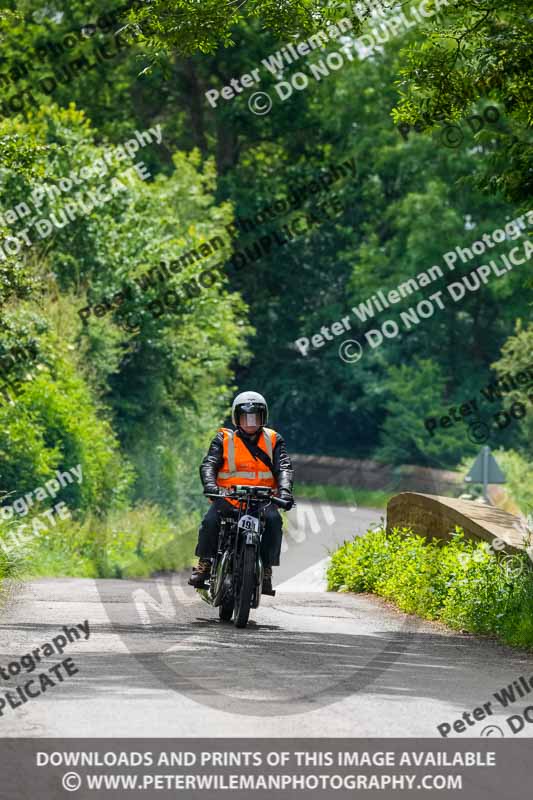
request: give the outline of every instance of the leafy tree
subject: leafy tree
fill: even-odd
[[[64,499],[71,503],[73,509],[97,511],[103,513],[124,500],[131,480],[131,471],[119,453],[117,438],[107,421],[102,418],[89,390],[72,363],[61,354],[61,343],[49,342],[51,366],[40,365],[20,386],[12,401],[0,403],[0,455],[2,490],[14,489],[20,494],[34,490],[46,480],[55,476],[55,470],[68,470],[80,464],[82,468],[83,482],[70,484],[64,491]]]
[[[438,426],[431,432],[424,424],[426,419],[432,417],[438,419],[444,415],[442,408],[446,379],[439,364],[429,359],[415,359],[413,365],[390,366],[382,387],[385,398],[386,417],[381,430],[381,446],[377,455],[384,461],[398,464],[411,463],[438,466],[447,463],[452,465],[458,462],[466,449],[475,452],[476,447],[468,442],[465,425],[458,424],[445,429]]]
[[[493,193],[499,192],[510,201],[525,202],[531,193],[531,89],[529,71],[532,42],[530,18],[533,7],[531,0],[511,0],[503,5],[492,0],[465,0],[447,8],[435,18],[434,24],[423,28],[424,41],[412,42],[400,75],[401,102],[395,114],[395,120],[402,119],[413,124],[418,120],[426,119],[430,127],[439,119],[459,120],[481,98],[492,98],[503,108],[508,129],[497,135],[497,147],[490,164],[480,183]],[[479,136],[485,140],[486,132]]]
[[[155,51],[173,49],[183,55],[190,55],[195,52],[212,53],[221,44],[225,47],[235,44],[235,27],[247,20],[258,20],[261,27],[281,37],[288,38],[295,35],[310,34],[346,13],[346,3],[338,2],[324,4],[318,0],[285,0],[281,3],[274,0],[247,0],[237,3],[226,0],[204,0],[200,7],[192,0],[156,0],[148,7],[140,8],[130,14],[135,24],[139,27]]]

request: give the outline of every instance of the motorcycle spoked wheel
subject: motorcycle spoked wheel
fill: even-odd
[[[232,556],[227,550],[224,554],[220,563],[220,567],[217,571],[217,584],[219,588],[215,598],[218,602],[219,614],[219,619],[223,621],[230,621],[232,617],[234,608],[234,598],[232,586],[233,582],[229,573]]]
[[[234,625],[239,628],[243,628],[247,625],[256,583],[256,551],[254,546],[245,546],[244,552],[242,558],[240,587],[235,599],[234,618]]]

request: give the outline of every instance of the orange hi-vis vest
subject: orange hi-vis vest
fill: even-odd
[[[258,485],[273,488],[277,488],[277,482],[273,474],[261,460],[254,458],[236,432],[227,428],[221,428],[224,437],[223,444],[223,463],[218,473],[216,482],[219,487],[229,488],[236,485]],[[263,427],[256,445],[267,454],[272,461],[277,435],[274,430]],[[233,505],[238,506],[238,500],[227,500]]]

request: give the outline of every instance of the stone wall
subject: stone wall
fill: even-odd
[[[492,543],[494,538],[499,538],[506,542],[505,551],[516,552],[524,548],[523,533],[520,529],[520,518],[501,509],[475,502],[438,496],[405,492],[392,497],[387,506],[387,530],[391,531],[395,527],[411,527],[414,532],[429,538],[434,537],[448,539],[456,526],[462,527],[467,537]]]
[[[395,492],[408,491],[458,495],[464,490],[463,477],[460,473],[408,465],[397,467],[371,460],[359,460],[322,456],[317,456],[296,454],[292,456],[296,481],[302,483],[347,486],[357,489],[380,490]]]

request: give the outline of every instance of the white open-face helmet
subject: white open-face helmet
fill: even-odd
[[[267,424],[268,420],[268,406],[264,397],[260,394],[254,391],[246,391],[238,394],[233,401],[232,408],[232,422],[237,428],[239,424],[241,413],[250,414],[259,414],[260,425],[263,426]]]

